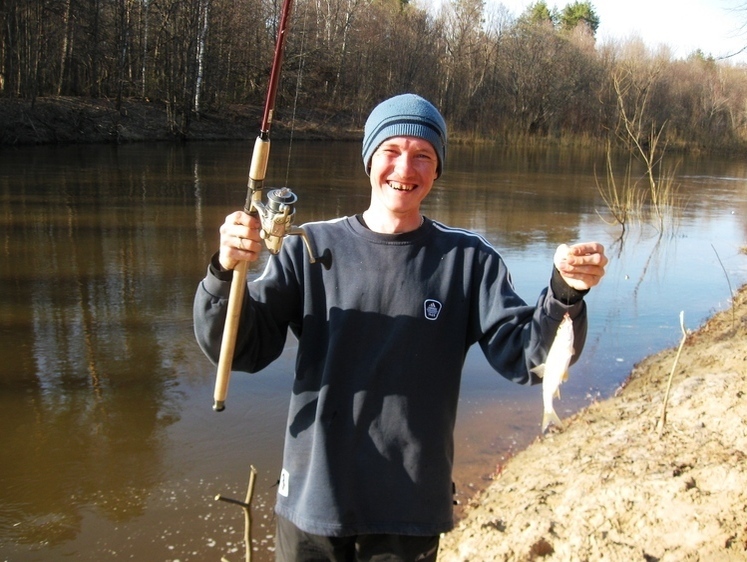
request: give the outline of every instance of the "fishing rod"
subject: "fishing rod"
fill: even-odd
[[[260,235],[271,254],[277,254],[280,250],[284,238],[288,235],[300,235],[309,253],[311,263],[322,262],[328,268],[325,258],[315,258],[308,238],[304,230],[292,226],[295,214],[296,195],[287,187],[272,190],[267,193],[268,203],[263,203],[262,196],[270,149],[270,130],[274,114],[274,108],[281,71],[285,41],[288,31],[288,22],[292,8],[292,0],[284,0],[281,13],[264,110],[259,134],[254,145],[249,172],[246,201],[244,207],[246,213],[259,217],[261,222]],[[246,286],[248,262],[240,260],[234,269],[227,307],[227,312],[222,339],[215,386],[213,410],[220,412],[224,410],[234,353],[238,328]]]

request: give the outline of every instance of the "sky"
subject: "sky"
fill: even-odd
[[[675,58],[685,58],[699,47],[705,54],[718,58],[734,53],[747,46],[747,0],[590,0],[601,22],[597,32],[597,40],[603,42],[628,39],[634,36],[640,37],[649,48],[655,49],[662,45],[669,46]],[[501,3],[514,15],[519,15],[536,0],[488,0],[488,3]],[[575,0],[546,0],[547,6],[561,9]],[[734,62],[747,63],[747,49],[739,55],[728,59]],[[740,6],[745,8],[741,11],[735,11]]]

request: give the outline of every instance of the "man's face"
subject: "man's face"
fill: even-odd
[[[389,212],[397,214],[405,214],[419,211],[420,204],[430,191],[437,176],[438,157],[434,148],[429,142],[418,137],[401,136],[387,139],[375,151],[371,160],[370,178],[372,189],[372,197]]]

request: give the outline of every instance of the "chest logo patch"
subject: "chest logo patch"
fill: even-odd
[[[441,312],[443,305],[439,302],[433,299],[426,299],[424,302],[424,310],[425,318],[429,320],[436,320]]]

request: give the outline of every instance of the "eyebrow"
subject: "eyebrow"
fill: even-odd
[[[425,139],[419,137],[415,137],[410,135],[400,135],[397,137],[391,137],[380,144],[378,148],[384,148],[388,146],[395,146],[399,147],[399,143],[393,142],[392,140],[393,138],[404,137],[414,138],[423,141],[424,145],[418,148],[418,152],[426,152],[435,156],[437,156],[436,150],[430,142]]]

